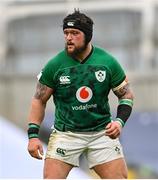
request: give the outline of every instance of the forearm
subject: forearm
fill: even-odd
[[[45,105],[40,99],[35,99],[37,98],[33,97],[31,104],[30,112],[28,118],[28,123],[33,123],[39,125],[41,124],[44,118],[45,112],[46,103]]]
[[[38,134],[39,132],[40,126],[44,118],[45,112],[45,110],[46,104],[52,94],[53,90],[45,85],[44,85],[39,82],[38,83],[36,88],[36,92],[33,98],[31,103],[30,112],[28,118],[28,137],[29,139],[34,138],[38,138]]]
[[[117,113],[116,117],[119,122],[120,122],[123,127],[130,116],[132,111],[133,103],[133,98],[134,100],[133,94],[129,88],[128,90],[124,95],[119,98],[119,104],[117,108]]]
[[[124,126],[126,122],[130,116],[130,115],[132,111],[133,104],[133,100],[134,98],[133,93],[129,87],[129,83],[127,82],[125,82],[123,86],[118,88],[118,90],[116,87],[116,90],[114,92],[117,97],[118,97],[119,103],[117,109],[117,111],[116,120],[119,121],[122,126]]]

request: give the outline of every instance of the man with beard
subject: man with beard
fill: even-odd
[[[55,119],[54,128],[50,137],[46,154],[44,168],[44,178],[53,179],[65,179],[70,171],[75,166],[79,166],[79,156],[84,153],[87,159],[90,168],[92,168],[101,178],[116,179],[127,178],[127,169],[121,145],[118,139],[122,129],[130,115],[132,110],[133,100],[133,94],[129,88],[129,84],[124,71],[116,59],[104,50],[98,47],[92,46],[91,41],[93,30],[93,20],[75,9],[75,12],[65,17],[63,21],[63,30],[65,38],[65,49],[59,53],[49,61],[38,76],[38,82],[36,92],[31,103],[31,109],[29,115],[29,122],[28,135],[29,139],[28,148],[29,153],[35,158],[41,159],[40,154],[43,154],[42,144],[40,142],[38,133],[44,116],[46,104],[50,97],[53,95],[55,107]],[[116,118],[112,119],[108,100],[108,96],[111,89],[117,97],[119,102],[118,105]]]

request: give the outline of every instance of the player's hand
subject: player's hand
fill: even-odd
[[[118,138],[121,132],[122,128],[121,124],[119,122],[115,121],[111,122],[106,126],[105,131],[106,136],[108,136],[112,139],[114,139]]]
[[[32,157],[39,159],[42,159],[43,153],[43,149],[41,141],[37,138],[32,138],[30,139],[29,140],[28,147],[28,151]]]

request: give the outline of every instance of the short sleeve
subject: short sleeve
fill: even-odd
[[[54,73],[55,73],[52,62],[50,62],[52,61],[48,62],[44,68],[42,70],[37,77],[40,83],[45,85],[51,88],[55,88],[54,77]]]
[[[121,84],[125,79],[126,77],[125,73],[123,69],[116,59],[113,58],[110,69],[111,71],[111,87],[114,88]]]

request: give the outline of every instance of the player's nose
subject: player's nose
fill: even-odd
[[[66,37],[67,40],[71,40],[72,38],[72,36],[69,32]]]

